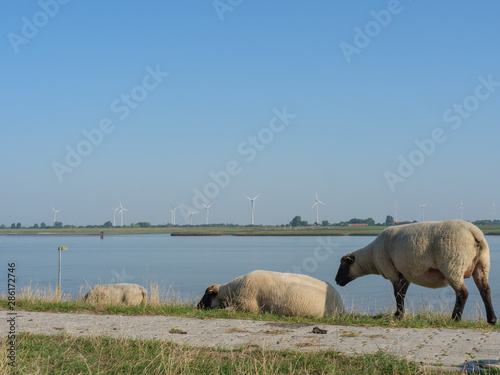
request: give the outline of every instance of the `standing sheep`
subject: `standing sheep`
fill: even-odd
[[[198,304],[198,309],[209,309],[225,307],[232,305],[238,309],[254,313],[265,312],[290,316],[306,316],[321,317],[344,313],[344,308],[341,298],[335,289],[329,284],[306,275],[257,270],[237,278],[223,285],[216,284],[207,288],[203,297]]]
[[[390,227],[381,232],[376,239],[365,247],[343,256],[335,279],[338,285],[342,286],[359,277],[370,274],[378,274],[392,282],[397,306],[395,317],[400,319],[404,314],[404,298],[410,283],[432,288],[438,288],[450,285],[455,290],[456,300],[451,319],[460,320],[468,295],[463,279],[472,276],[484,302],[488,323],[495,324],[496,318],[492,305],[488,280],[490,265],[489,247],[480,229],[470,223],[458,220],[419,223]]]
[[[90,303],[118,304],[135,305],[145,304],[147,301],[147,292],[145,288],[137,284],[121,283],[116,284],[95,285],[85,296],[83,300]]]

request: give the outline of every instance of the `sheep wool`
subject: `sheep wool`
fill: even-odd
[[[232,306],[237,309],[254,313],[265,312],[288,316],[304,316],[321,317],[344,313],[344,307],[338,292],[329,284],[306,275],[257,270],[237,278],[223,285],[215,284],[208,288],[197,308],[216,308]]]
[[[145,304],[147,301],[147,292],[145,288],[137,284],[123,283],[117,284],[107,284],[94,286],[84,297],[84,301],[91,303],[116,304],[136,305]]]
[[[390,227],[381,232],[376,239],[365,247],[343,256],[336,277],[337,284],[342,286],[359,277],[370,274],[378,274],[392,282],[397,306],[396,317],[401,317],[404,313],[404,297],[410,283],[432,288],[438,288],[450,285],[456,293],[456,302],[452,317],[456,320],[460,320],[468,294],[463,278],[473,277],[485,305],[488,323],[495,324],[496,319],[491,302],[490,289],[488,282],[490,263],[489,247],[481,230],[472,224],[461,220],[451,220],[440,222],[426,222]]]

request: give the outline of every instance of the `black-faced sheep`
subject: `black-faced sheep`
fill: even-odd
[[[460,320],[468,295],[463,279],[472,276],[484,302],[488,323],[495,324],[496,318],[492,305],[488,280],[490,265],[489,247],[480,229],[470,223],[458,220],[438,222],[426,222],[390,227],[381,232],[376,239],[365,247],[343,256],[335,279],[338,285],[342,286],[359,277],[370,274],[378,274],[392,282],[397,306],[395,317],[402,317],[404,313],[404,299],[408,286],[412,283],[426,287],[437,288],[450,285],[456,293],[456,301],[451,319]]]
[[[115,304],[138,305],[147,303],[147,292],[145,288],[136,284],[120,283],[118,284],[107,284],[94,286],[85,296],[83,300],[90,303]]]
[[[254,313],[263,312],[289,316],[306,316],[321,317],[344,313],[344,308],[341,298],[335,289],[329,284],[306,275],[257,270],[237,278],[223,285],[216,284],[207,288],[203,297],[198,304],[198,309],[209,309],[233,306],[237,309]]]

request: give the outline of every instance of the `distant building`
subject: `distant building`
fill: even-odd
[[[411,222],[407,221],[397,221],[399,222],[394,222],[394,225],[397,225],[408,224]]]
[[[368,226],[368,223],[352,223],[348,225],[352,227],[364,226]]]

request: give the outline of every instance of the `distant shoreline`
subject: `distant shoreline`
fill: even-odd
[[[88,235],[99,236],[101,231],[105,235],[152,234],[169,234],[172,236],[376,236],[387,226],[346,227],[348,226],[312,227],[302,227],[298,228],[280,227],[218,227],[201,226],[199,227],[180,227],[158,228],[72,228],[26,229],[0,229],[0,236],[21,235]],[[500,225],[490,225],[488,226],[479,226],[485,235],[500,235]]]

